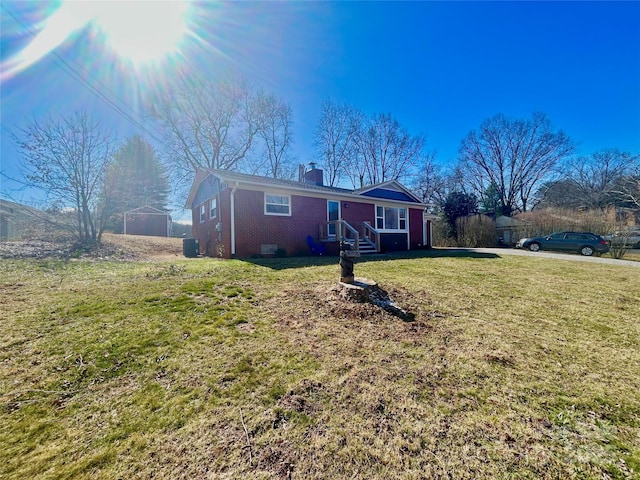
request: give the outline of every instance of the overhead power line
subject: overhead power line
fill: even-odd
[[[91,79],[101,87],[99,88],[87,80],[85,76],[70,64],[56,52],[52,50],[50,52],[54,57],[54,63],[67,74],[114,110],[133,125],[148,135],[156,141],[175,153],[175,149],[160,138],[146,125],[144,119],[134,118],[138,114],[129,108],[123,100],[106,85],[83,66],[79,64],[74,60],[74,63]],[[4,4],[0,4],[7,14],[18,24],[24,28],[32,35],[38,34],[31,27],[25,24]],[[113,98],[109,98],[105,93],[106,90]]]

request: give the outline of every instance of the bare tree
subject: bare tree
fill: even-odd
[[[567,169],[568,177],[574,184],[580,197],[581,205],[592,208],[603,208],[615,201],[612,195],[616,185],[630,171],[632,155],[612,149],[598,151],[590,157],[580,157],[570,162]]]
[[[629,169],[626,175],[622,176],[612,190],[613,194],[618,195],[620,199],[640,209],[640,155],[631,155],[628,157],[629,163]]]
[[[414,168],[418,166],[424,158],[424,148],[426,144],[426,138],[419,135],[415,136],[410,134],[400,125],[398,121],[389,114],[375,114],[360,130],[357,138],[358,144],[358,161],[360,165],[358,184],[353,186],[361,187],[365,184],[372,184],[401,179],[411,174]]]
[[[103,212],[108,207],[100,195],[106,169],[111,159],[113,139],[103,129],[100,124],[92,121],[84,111],[58,120],[50,118],[41,123],[35,119],[17,135],[13,136],[21,156],[20,163],[25,183],[29,186],[42,190],[53,205],[62,211],[72,211],[75,220],[72,224],[72,231],[79,241],[100,241],[106,217]]]
[[[263,161],[260,170],[266,170],[266,175],[275,178],[286,178],[290,176],[293,170],[288,154],[293,141],[291,128],[292,122],[292,112],[290,106],[274,95],[260,91],[257,96],[256,101],[257,125],[257,133],[264,145]]]
[[[614,149],[605,149],[588,156],[582,156],[571,159],[562,165],[562,176],[557,180],[543,184],[537,195],[542,205],[566,208],[605,208],[611,204],[622,205],[628,202],[628,198],[620,194],[619,190],[626,179],[632,177],[632,170],[634,163],[634,155]]]
[[[243,161],[254,144],[256,135],[260,129],[258,99],[260,95],[247,80],[234,76],[230,76],[221,80],[202,79],[197,77],[182,78],[176,90],[162,92],[150,110],[151,114],[166,132],[176,167],[181,171],[188,174],[196,171],[198,167],[206,167],[224,169],[240,169]]]
[[[317,156],[326,176],[327,184],[335,187],[345,175],[351,178],[354,172],[357,176],[357,164],[353,161],[357,158],[356,143],[356,138],[362,119],[362,113],[351,105],[334,103],[327,99],[322,105],[320,118],[314,134],[314,145]]]
[[[462,142],[460,149],[460,166],[465,175],[465,180],[478,195],[482,196],[487,188],[493,184],[500,195],[502,214],[509,216],[515,211],[527,211],[533,193],[550,175],[557,164],[573,152],[575,146],[563,131],[554,131],[549,120],[543,113],[534,113],[530,119],[509,119],[500,114],[486,120],[482,124],[478,132],[472,130]]]
[[[431,152],[425,156],[422,164],[419,168],[413,188],[424,203],[433,205],[433,209],[436,209],[443,205],[446,198],[449,192],[449,178],[441,166],[437,164],[435,152]]]
[[[540,207],[545,208],[549,207],[574,209],[579,208],[582,202],[578,187],[573,181],[565,177],[562,177],[558,179],[544,182],[537,191],[534,199],[529,202],[533,205],[531,209]]]

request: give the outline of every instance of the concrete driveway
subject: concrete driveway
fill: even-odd
[[[504,248],[474,248],[438,247],[438,249],[465,252],[463,251],[491,254],[500,256],[505,255],[515,255],[528,256],[540,258],[553,258],[563,260],[567,260],[598,263],[605,264],[630,266],[640,268],[640,262],[621,259],[615,259],[610,257],[584,256],[578,254],[564,253],[559,253],[546,251],[532,252],[526,249]]]

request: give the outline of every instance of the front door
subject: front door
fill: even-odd
[[[333,222],[337,221],[341,219],[340,210],[340,201],[327,200],[327,219],[329,222]],[[336,223],[330,223],[328,226],[328,235],[331,239],[336,237]]]

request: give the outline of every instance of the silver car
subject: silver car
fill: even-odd
[[[640,230],[626,230],[622,231],[618,231],[611,235],[605,235],[603,238],[608,241],[610,245],[619,246],[625,246],[628,248],[640,248]]]

